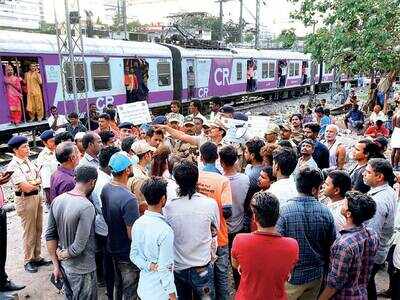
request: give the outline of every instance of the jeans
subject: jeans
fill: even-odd
[[[129,299],[139,299],[137,293],[139,278],[140,270],[132,262],[113,257],[114,269],[115,289],[114,294],[116,300]]]
[[[107,270],[113,270],[113,262],[111,257],[106,248],[107,241],[107,237],[102,236],[96,234],[96,259],[97,277],[99,282],[104,281],[106,286],[107,293],[108,299],[113,300],[114,284],[114,272],[107,272]]]
[[[377,294],[375,281],[375,277],[379,270],[380,270],[381,266],[380,264],[374,264],[371,272],[370,277],[367,288],[368,294],[368,300],[376,300],[377,298]]]
[[[217,299],[222,300],[228,299],[229,297],[228,268],[229,270],[229,248],[227,244],[226,246],[222,246],[217,248],[217,259],[214,264],[214,280],[216,295]]]
[[[182,270],[175,270],[174,273],[175,279],[175,283],[177,290],[177,295],[179,299],[186,300],[191,300],[194,293],[195,298],[201,299],[203,300],[216,299],[215,296],[213,270],[211,263],[210,263],[205,266],[201,267],[194,267]]]
[[[7,275],[5,271],[5,267],[7,250],[7,230],[6,213],[1,207],[0,210],[0,286],[6,284],[7,280]]]
[[[95,271],[85,274],[66,273],[67,278],[70,288],[71,289],[64,289],[65,293],[65,299],[72,300],[77,300],[84,299],[88,300],[93,299],[93,300],[97,299],[97,286],[96,271]]]
[[[396,267],[393,271],[393,273],[391,276],[392,294],[392,298],[393,300],[400,299],[400,269],[396,269]]]
[[[231,259],[231,253],[233,242],[234,239],[237,234],[241,233],[245,233],[244,229],[241,229],[241,230],[237,232],[231,233],[228,235],[229,247],[229,259]],[[235,290],[237,290],[239,286],[240,282],[240,275],[236,268],[232,268],[234,283]]]

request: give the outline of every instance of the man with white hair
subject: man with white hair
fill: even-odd
[[[345,164],[346,160],[346,150],[344,146],[337,138],[339,130],[338,126],[334,124],[329,124],[331,125],[327,125],[325,132],[325,140],[324,145],[328,148],[329,152],[329,169],[335,169],[342,170]]]

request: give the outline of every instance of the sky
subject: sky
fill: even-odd
[[[166,17],[171,13],[198,11],[204,11],[216,16],[219,16],[219,4],[214,0],[127,0],[128,4],[130,2],[134,5],[128,5],[128,16],[136,19],[145,24],[161,22],[167,23]],[[284,29],[295,28],[297,34],[301,36],[306,34],[309,30],[304,28],[300,23],[290,20],[290,12],[294,10],[294,6],[286,0],[263,0],[261,6],[260,13],[260,17],[262,29],[273,33],[278,34]],[[239,21],[239,0],[232,0],[223,4],[224,10],[224,20],[231,20]],[[46,18],[50,21],[54,20],[53,5],[51,4],[55,1],[59,13],[62,14],[63,4],[64,0],[43,0],[45,10]],[[255,20],[251,15],[251,13],[255,16],[256,0],[243,0],[244,6],[243,15],[245,20],[249,23],[255,24]],[[98,3],[102,0],[80,0],[80,6],[91,6],[95,9],[99,7]]]

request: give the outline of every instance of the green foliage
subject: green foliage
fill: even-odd
[[[170,16],[171,23],[177,25],[181,28],[186,29],[201,29],[211,31],[211,39],[215,41],[219,40],[220,26],[220,22],[218,17],[202,12],[190,12],[176,15]],[[240,28],[239,24],[231,20],[223,24],[223,29],[225,42],[230,43],[239,42],[239,36]]]
[[[400,71],[400,0],[364,0],[360,1],[350,0],[289,0],[297,4],[298,8],[292,15],[293,18],[300,20],[307,26],[317,24],[319,28],[315,33],[307,36],[305,49],[317,60],[323,60],[331,67],[337,67],[344,73],[350,74],[367,73],[374,69],[385,73],[391,70]]]
[[[288,49],[292,48],[292,47],[296,41],[296,35],[293,27],[292,29],[287,29],[283,30],[277,39],[277,41],[281,44],[284,49]]]
[[[142,24],[138,21],[132,21],[127,23],[128,32],[135,32],[139,30],[141,27],[142,29]]]
[[[37,31],[38,33],[51,34],[56,34],[56,29],[54,24],[47,23],[47,22],[42,21],[41,20],[39,29]]]
[[[253,43],[255,38],[254,34],[250,33],[246,33],[243,38],[244,42],[247,43]]]

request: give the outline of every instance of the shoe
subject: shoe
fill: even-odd
[[[17,285],[11,281],[9,280],[8,280],[5,285],[0,286],[0,292],[8,292],[17,291],[21,290],[25,288],[25,286],[21,285]]]
[[[385,298],[391,298],[392,294],[392,290],[390,289],[388,289],[384,291],[378,293],[377,296]]]
[[[52,261],[48,260],[46,260],[43,258],[42,258],[37,261],[32,262],[37,266],[35,267],[47,266],[52,265]]]
[[[38,271],[38,269],[35,263],[33,262],[30,262],[26,263],[24,267],[26,272],[33,273],[39,272]]]

